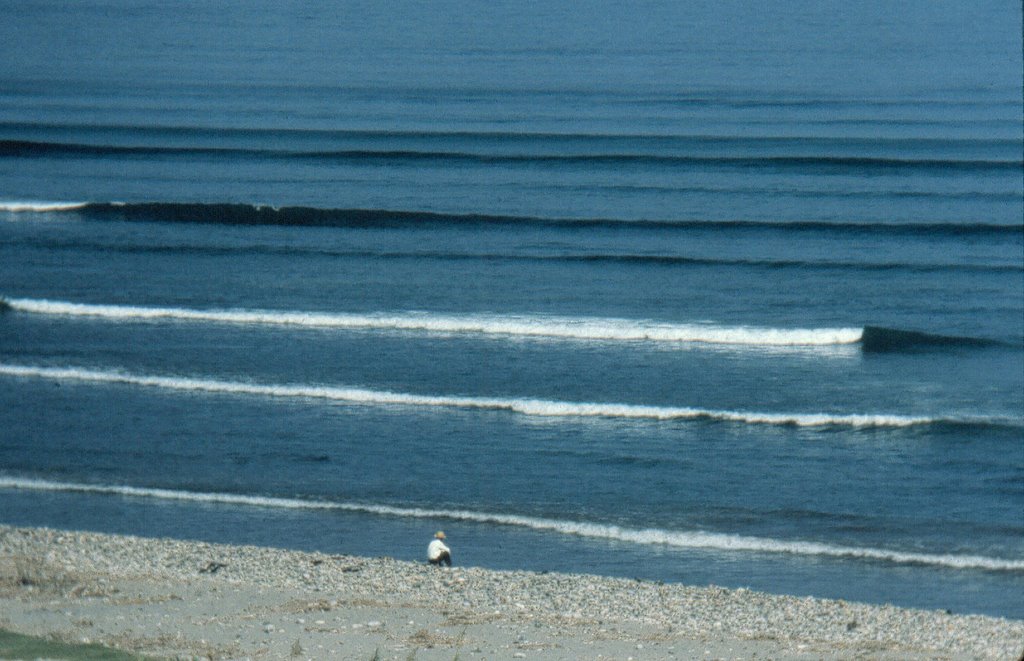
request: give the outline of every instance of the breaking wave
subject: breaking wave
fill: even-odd
[[[296,311],[199,309],[88,304],[59,301],[12,298],[0,301],[0,308],[35,314],[95,318],[117,321],[174,321],[279,326],[318,329],[328,328],[423,332],[437,334],[469,334],[573,340],[662,342],[761,347],[832,347],[859,344],[865,352],[891,352],[992,346],[1001,343],[990,339],[942,335],[881,327],[797,329],[662,323],[650,320],[580,318],[516,315],[452,315],[418,312],[386,313],[339,313]]]
[[[655,545],[729,552],[770,553],[922,565],[959,569],[974,569],[1003,572],[1024,572],[1024,561],[973,555],[920,553],[885,549],[843,546],[817,542],[781,540],[703,531],[678,531],[650,528],[632,528],[606,524],[466,510],[447,510],[305,499],[122,486],[58,482],[0,476],[0,488],[37,491],[81,493],[249,507],[345,511],[392,517],[453,520],[516,527],[559,534],[644,545]]]
[[[16,213],[38,213],[64,211],[70,211],[84,209],[90,203],[82,202],[57,202],[35,201],[0,201],[0,211]]]
[[[310,384],[268,384],[187,377],[148,375],[109,370],[97,370],[74,367],[53,367],[0,364],[0,375],[23,378],[37,378],[61,381],[130,385],[177,391],[284,398],[317,399],[350,404],[503,411],[536,417],[565,418],[617,418],[662,421],[712,421],[759,425],[810,427],[895,428],[928,425],[1020,426],[1020,422],[985,417],[951,418],[889,414],[784,413],[707,409],[703,408],[616,403],[576,402],[528,398],[414,394],[354,387]]]
[[[474,334],[583,340],[671,342],[781,347],[790,346],[826,346],[852,344],[860,341],[861,329],[780,329],[661,323],[643,320],[546,317],[542,316],[452,315],[413,312],[364,314],[253,310],[205,310],[178,308],[100,305],[29,299],[6,299],[9,309],[37,314],[90,317],[119,321],[165,320],[172,321],[199,321],[248,325],[275,325],[311,328],[362,329],[414,331],[442,334]]]

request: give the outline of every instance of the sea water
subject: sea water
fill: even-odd
[[[582,3],[349,3],[320,7],[288,2],[204,3],[16,3],[0,11],[0,522],[421,559],[435,529],[446,530],[457,565],[583,572],[1024,617],[1024,264],[1020,6],[993,0],[979,3]]]

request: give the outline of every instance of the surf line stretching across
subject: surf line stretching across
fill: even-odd
[[[464,510],[441,510],[354,503],[222,493],[210,493],[125,486],[70,483],[12,477],[0,477],[0,489],[99,494],[116,496],[268,508],[348,511],[395,517],[441,519],[521,527],[573,536],[611,540],[630,543],[735,552],[778,553],[889,562],[899,564],[919,564],[957,569],[977,569],[989,571],[1024,572],[1024,561],[973,555],[931,554],[883,549],[852,547],[805,541],[790,541],[702,531],[677,531],[658,529],[626,528],[614,525]]]
[[[643,341],[772,347],[802,347],[848,345],[860,342],[864,333],[862,328],[783,329],[695,324],[672,324],[643,320],[504,315],[449,315],[415,312],[362,314],[289,311],[233,310],[205,310],[181,308],[102,305],[31,299],[8,299],[0,304],[12,310],[36,314],[96,318],[114,321],[160,321],[211,322],[245,325],[271,325],[313,328],[359,329],[413,331],[442,334],[473,334],[602,341]]]
[[[573,402],[525,398],[502,398],[413,394],[342,386],[267,384],[186,377],[133,374],[121,371],[95,370],[76,367],[53,367],[0,364],[0,376],[49,379],[60,381],[131,385],[179,391],[289,398],[318,399],[362,405],[387,405],[508,411],[530,416],[555,417],[593,417],[662,420],[712,420],[750,424],[786,425],[805,427],[839,426],[852,427],[903,427],[932,424],[999,424],[994,419],[962,419],[880,414],[782,413],[768,413],[614,403]]]

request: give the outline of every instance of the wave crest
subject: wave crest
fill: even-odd
[[[80,210],[87,207],[89,203],[83,202],[56,202],[34,201],[0,201],[0,211],[16,213],[29,213],[33,212],[37,213]]]
[[[149,321],[153,320],[196,321],[247,325],[272,325],[319,328],[419,331],[441,334],[473,334],[581,340],[618,341],[645,341],[675,343],[699,343],[772,347],[827,346],[854,344],[860,340],[862,331],[854,328],[810,329],[779,329],[748,327],[732,327],[696,324],[669,324],[645,320],[578,318],[514,315],[451,315],[413,312],[368,314],[254,310],[206,310],[178,308],[83,304],[59,301],[24,299],[7,299],[9,309],[36,314],[91,317],[120,321]]]
[[[862,328],[817,328],[793,329],[703,324],[678,324],[639,319],[594,318],[518,315],[457,315],[420,312],[380,313],[338,313],[299,311],[199,309],[91,304],[60,301],[12,298],[0,300],[0,310],[11,310],[35,314],[97,318],[114,321],[160,321],[207,322],[246,325],[264,325],[319,329],[399,331],[438,334],[467,334],[591,341],[639,341],[683,344],[688,343],[769,348],[796,348],[833,347],[859,344],[865,352],[894,352],[998,346],[1003,344],[991,339],[933,334],[916,331],[869,326]]]
[[[706,230],[725,231],[772,231],[792,233],[817,232],[845,235],[920,236],[966,236],[1020,238],[1024,232],[1023,225],[977,222],[963,223],[921,222],[909,223],[818,221],[700,220],[633,220],[606,218],[563,218],[405,210],[347,208],[324,208],[234,203],[153,202],[30,203],[0,202],[0,211],[7,205],[26,211],[70,211],[82,217],[100,220],[135,222],[166,222],[249,225],[320,226],[344,228],[372,228],[491,225],[521,228],[531,226],[573,229],[629,227],[633,229],[653,231]],[[25,205],[40,204],[39,210]]]
[[[414,394],[343,386],[265,384],[184,377],[144,375],[70,367],[49,367],[0,364],[0,374],[12,377],[52,379],[60,381],[132,385],[178,391],[271,397],[316,399],[360,405],[409,406],[415,407],[502,411],[537,417],[585,418],[589,417],[616,418],[662,421],[711,421],[804,427],[908,427],[920,425],[1019,425],[1020,421],[1002,421],[990,418],[964,419],[886,414],[787,413],[721,410],[688,407],[643,405],[639,404],[576,402],[512,397],[507,398]]]
[[[204,157],[247,160],[306,161],[338,163],[410,163],[567,166],[586,167],[639,165],[680,168],[704,167],[793,169],[798,171],[827,172],[869,171],[1012,172],[1020,169],[1021,161],[1013,158],[973,159],[954,157],[920,158],[851,155],[761,154],[709,155],[705,153],[691,153],[618,151],[551,153],[532,151],[506,152],[491,150],[355,148],[346,149],[300,148],[295,149],[231,146],[139,145],[80,143],[22,140],[0,140],[0,155],[11,157],[69,156],[74,157],[146,157],[179,158]]]
[[[1003,344],[991,339],[935,334],[913,331],[872,326],[866,326],[863,331],[861,344],[864,351],[873,352],[906,351],[951,348],[963,348],[997,346]]]
[[[0,476],[0,488],[58,492],[73,492],[252,507],[349,511],[392,517],[443,519],[517,527],[568,535],[644,545],[659,545],[730,552],[771,553],[888,562],[898,564],[917,564],[958,569],[975,569],[1004,572],[1024,572],[1024,560],[1018,560],[971,555],[917,553],[886,549],[841,546],[817,542],[783,540],[701,531],[678,531],[648,528],[633,528],[597,523],[465,510],[445,510],[358,503],[310,500],[222,493],[209,493],[124,486],[56,482]]]

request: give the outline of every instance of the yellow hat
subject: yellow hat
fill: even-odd
[[[435,533],[435,538],[440,539],[445,539],[445,534],[443,531],[439,531]]]

